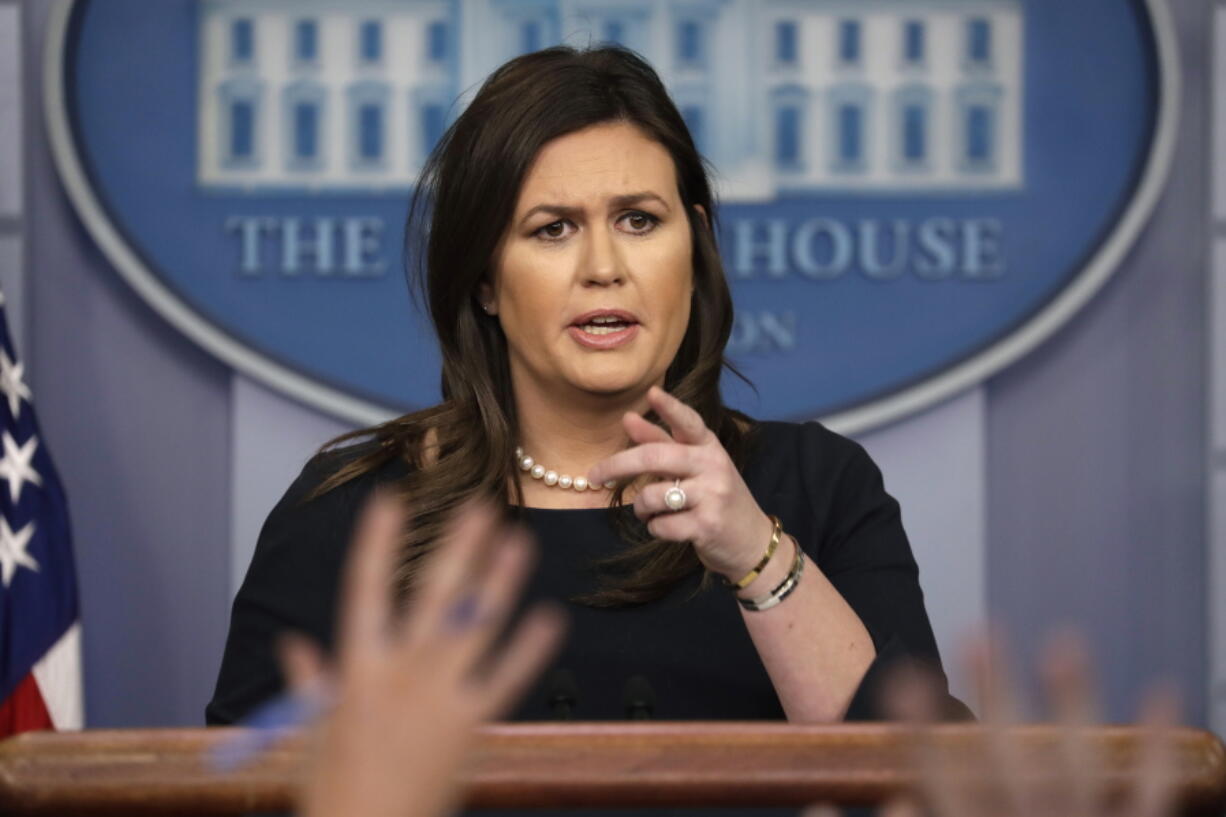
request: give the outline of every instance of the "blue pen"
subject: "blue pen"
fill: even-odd
[[[260,706],[239,724],[244,729],[215,746],[210,753],[211,762],[216,771],[231,772],[268,750],[272,744],[294,729],[309,725],[319,718],[331,704],[331,696],[321,689],[308,692],[292,692],[281,695]]]

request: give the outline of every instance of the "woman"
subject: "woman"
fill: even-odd
[[[409,221],[426,248],[418,279],[443,351],[442,404],[339,439],[310,462],[268,519],[235,606],[217,689],[207,713],[210,723],[234,722],[282,686],[271,646],[282,631],[297,630],[330,645],[337,579],[356,509],[377,484],[397,492],[410,514],[395,578],[400,591],[411,594],[419,564],[456,508],[473,497],[496,497],[533,530],[541,543],[540,565],[526,596],[569,600],[570,635],[540,686],[526,698],[516,718],[787,719],[805,723],[876,717],[875,688],[884,668],[905,655],[940,664],[897,505],[883,490],[880,474],[861,447],[815,424],[759,423],[723,405],[718,387],[733,311],[716,246],[716,212],[703,162],[655,71],[631,52],[613,47],[582,51],[558,47],[516,58],[493,73],[438,145],[423,173]]]

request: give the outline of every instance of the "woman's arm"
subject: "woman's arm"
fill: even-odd
[[[805,562],[799,583],[784,601],[769,609],[760,611],[741,610],[742,617],[789,721],[800,723],[838,722],[842,718],[876,654],[874,644],[863,622],[817,565],[802,550],[800,556]],[[782,545],[762,574],[736,595],[749,599],[761,597],[784,581],[791,568],[798,543],[789,535],[786,549]],[[767,518],[767,536],[761,540],[767,541],[772,524]]]
[[[917,572],[899,517],[897,503],[884,492],[879,471],[859,446],[812,424],[795,444],[800,447],[820,441],[819,451],[780,452],[812,463],[814,474],[795,474],[796,491],[804,491],[802,475],[822,481],[798,498],[797,512],[816,513],[822,505],[820,530],[806,531],[803,573],[794,591],[781,603],[768,610],[742,612],[747,627],[789,720],[804,722],[830,722],[845,717],[866,718],[876,716],[873,691],[880,668],[902,655],[919,656],[940,666],[918,583]],[[635,414],[626,414],[625,425],[636,447],[608,458],[591,471],[589,479],[623,479],[647,474],[677,477],[686,501],[680,510],[670,509],[665,496],[675,483],[667,479],[646,485],[635,498],[635,511],[655,537],[692,542],[705,567],[733,581],[741,579],[761,558],[774,526],[715,436],[692,409],[658,389],[651,390],[648,400],[673,431],[671,435]],[[753,599],[778,586],[791,568],[796,546],[791,540],[781,545],[764,574],[738,594]]]

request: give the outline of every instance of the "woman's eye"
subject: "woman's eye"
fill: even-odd
[[[559,239],[565,236],[566,230],[566,221],[560,220],[543,226],[536,231],[539,236],[549,239]]]
[[[640,212],[635,212],[625,215],[624,220],[631,232],[638,233],[646,233],[651,231],[658,222],[658,219],[648,214]]]

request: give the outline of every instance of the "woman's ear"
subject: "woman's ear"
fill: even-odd
[[[497,314],[497,306],[495,300],[493,286],[489,282],[484,282],[479,285],[477,295],[477,299],[482,309],[486,314],[491,315]]]
[[[706,210],[699,204],[694,204],[693,206],[700,216],[707,229],[710,230],[710,224]]]

